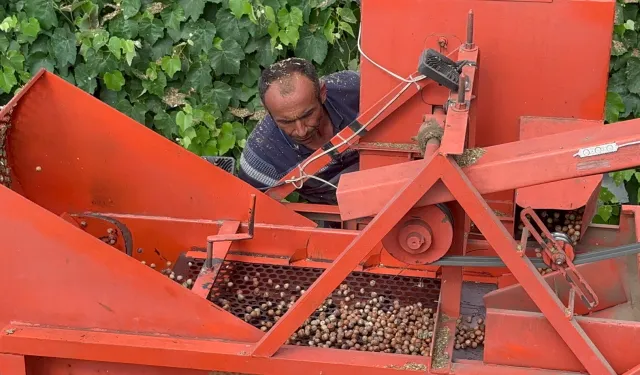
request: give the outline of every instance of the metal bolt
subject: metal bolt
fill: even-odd
[[[447,38],[443,37],[439,37],[438,42],[438,44],[440,48],[441,52],[445,49],[446,49],[448,45],[448,41]]]
[[[467,37],[465,45],[465,49],[472,49],[474,46],[473,38],[474,18],[473,10],[470,10],[468,14],[467,29]]]
[[[407,245],[410,249],[415,250],[419,249],[424,243],[425,242],[424,238],[421,234],[414,232],[407,237]]]
[[[461,73],[459,81],[459,84],[457,94],[457,101],[455,105],[456,110],[457,109],[462,110],[466,109],[465,95],[466,91],[467,78],[465,74]]]
[[[142,248],[138,248],[137,251],[137,253],[143,253],[143,249]]]
[[[85,221],[81,221],[80,224],[81,227],[85,228],[87,226],[87,222]]]

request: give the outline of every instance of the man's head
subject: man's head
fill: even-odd
[[[320,82],[314,66],[309,61],[298,58],[290,58],[273,64],[262,72],[259,84],[259,92],[263,105],[278,127],[294,140],[299,143],[306,145],[322,144],[331,137],[331,122],[323,106],[327,95],[325,83]]]

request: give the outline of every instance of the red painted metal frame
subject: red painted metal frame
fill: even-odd
[[[485,336],[484,357],[485,362],[493,364],[504,365],[517,364],[523,366],[533,366],[562,371],[583,371],[587,370],[589,374],[603,374],[608,372],[590,370],[583,365],[561,339],[543,314],[535,312],[487,308],[486,324],[492,327],[491,331]],[[640,361],[640,352],[632,348],[640,332],[640,322],[623,319],[594,318],[587,316],[573,318],[576,322],[593,341],[594,345],[598,347],[614,366],[613,373],[629,375],[635,372]],[[529,345],[523,344],[533,339],[545,345]]]
[[[495,250],[551,324],[581,362],[590,372],[600,374],[614,374],[613,370],[599,351],[574,320],[567,319],[564,314],[564,306],[549,286],[542,278],[528,258],[522,256],[522,252],[516,252],[518,246],[512,237],[500,223],[494,213],[487,205],[473,185],[454,161],[448,160],[447,167],[451,169],[441,177],[444,183],[491,244]]]
[[[27,363],[34,357],[45,357],[50,362],[40,369],[57,368],[58,362],[78,364],[76,360],[89,361],[82,370],[72,373],[78,375],[94,373],[99,369],[109,368],[111,363],[122,364],[119,374],[142,374],[150,368],[155,369],[153,374],[166,374],[211,375],[213,371],[226,371],[236,373],[256,373],[268,375],[333,374],[369,375],[435,374],[428,370],[429,358],[391,354],[291,346],[286,346],[274,357],[257,357],[249,355],[250,346],[246,344],[211,340],[200,340],[182,337],[151,335],[135,335],[110,331],[72,330],[55,327],[46,327],[12,324],[0,330],[0,347],[4,352],[25,354]],[[579,375],[575,372],[551,371],[511,366],[483,365],[473,360],[452,364],[451,373],[462,375]],[[11,335],[1,334],[8,329],[16,330]],[[55,371],[54,375],[69,374]],[[35,374],[52,374],[48,371]]]
[[[600,174],[635,167],[639,162],[637,156],[638,144],[620,148],[617,152],[596,157],[582,158],[575,156],[579,149],[609,143],[616,142],[620,145],[640,141],[640,118],[602,126],[593,126],[582,129],[488,147],[484,149],[484,154],[473,165],[463,168],[464,172],[481,194],[485,194],[579,177]],[[411,162],[350,173],[342,176],[338,187],[337,196],[342,218],[345,220],[374,215],[391,199],[401,186],[414,176],[421,167],[420,160]],[[436,185],[417,202],[418,206],[447,202],[453,200],[452,195],[442,183]]]
[[[583,207],[592,201],[591,197],[598,194],[603,177],[601,174],[573,179],[563,180],[545,184],[516,189],[515,202],[519,207],[529,207],[533,209],[554,209],[571,210],[577,207]],[[573,118],[554,118],[523,116],[520,121],[520,140],[528,140],[547,135],[597,126],[607,126],[601,121],[581,120]],[[589,212],[594,210],[587,207],[585,217],[591,217]],[[593,200],[594,207],[597,200]]]
[[[468,125],[472,101],[474,98],[474,85],[477,67],[472,65],[465,65],[462,69],[462,75],[467,83],[464,88],[465,92],[463,96],[465,103],[459,103],[455,100],[458,94],[454,93],[450,93],[450,103],[445,122],[445,130],[440,151],[443,155],[457,155],[462,154],[467,145]],[[474,45],[471,49],[467,49],[463,44],[458,55],[458,61],[468,60],[476,65],[478,61],[478,47]]]
[[[323,274],[278,323],[259,340],[242,343],[211,341],[202,342],[184,338],[136,334],[99,332],[88,330],[64,330],[46,327],[10,325],[11,334],[0,335],[0,347],[5,354],[42,355],[53,357],[69,357],[77,359],[175,367],[188,366],[192,369],[278,373],[281,369],[281,361],[296,368],[299,373],[324,369],[325,373],[342,373],[347,370],[354,373],[385,374],[392,369],[396,371],[411,362],[425,373],[446,373],[443,368],[431,369],[431,358],[352,352],[283,346],[285,340],[380,241],[385,234],[414,204],[436,180],[441,178],[473,220],[481,224],[481,229],[508,267],[520,281],[523,287],[586,368],[596,373],[600,370],[608,371],[606,361],[593,355],[588,339],[572,321],[566,319],[558,299],[527,259],[514,251],[517,245],[492,211],[453,161],[441,155],[435,155],[425,160],[423,170],[406,184],[404,188],[370,224],[355,237]],[[449,314],[454,315],[459,308],[459,300],[460,270],[444,268],[442,276],[444,284],[453,289],[443,295],[438,312],[439,325],[450,325],[454,322]],[[475,373],[495,368],[477,364],[449,364],[451,373]],[[443,355],[450,361],[452,341],[444,352],[434,352],[435,359]],[[179,365],[174,362],[179,356],[189,365]],[[74,231],[75,236],[83,236],[78,229],[65,228]],[[86,251],[99,244],[81,247]],[[104,256],[112,257],[118,254],[104,252]],[[510,368],[514,375],[522,369]],[[60,225],[67,225],[64,220],[59,219]],[[509,373],[506,368],[498,368],[505,373]],[[291,369],[279,373],[288,374]],[[91,258],[97,257],[92,250]],[[64,238],[70,237],[65,231]]]
[[[25,359],[23,355],[0,354],[0,374],[15,375],[26,375]]]
[[[208,265],[206,261],[205,264],[201,269],[199,274],[193,286],[192,290],[201,297],[206,299],[209,295],[222,265],[228,254],[230,248],[233,242],[232,240],[228,240],[211,244],[212,248],[212,264]],[[228,221],[223,224],[218,233],[218,235],[225,237],[236,234],[240,226],[240,222],[236,221]],[[208,260],[208,255],[204,258]]]

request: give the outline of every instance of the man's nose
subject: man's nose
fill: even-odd
[[[306,134],[306,127],[302,121],[301,120],[297,120],[295,124],[295,129],[297,134],[301,136],[305,134]]]

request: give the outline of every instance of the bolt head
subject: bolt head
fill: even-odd
[[[424,244],[425,240],[423,236],[418,233],[411,233],[407,238],[407,246],[413,250],[417,250],[418,249]]]

